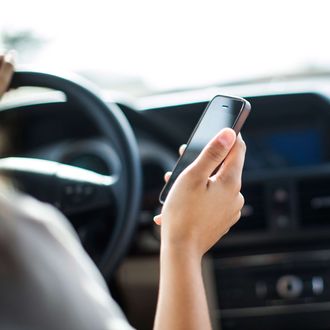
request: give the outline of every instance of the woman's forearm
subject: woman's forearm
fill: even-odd
[[[154,330],[166,330],[187,329],[191,330],[198,329],[211,329],[209,314],[202,276],[201,267],[201,257],[185,247],[168,247],[162,247],[161,254],[160,287]]]

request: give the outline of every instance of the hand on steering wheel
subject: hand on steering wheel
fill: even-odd
[[[77,112],[77,119],[83,111],[97,129],[99,134],[108,146],[109,151],[116,164],[111,175],[104,175],[59,163],[47,160],[34,159],[14,156],[0,160],[0,170],[5,171],[17,179],[20,185],[24,187],[26,191],[58,207],[66,214],[81,212],[106,205],[111,206],[115,214],[115,219],[111,219],[112,229],[107,234],[107,242],[98,265],[103,275],[110,276],[128,248],[137,224],[141,193],[141,166],[138,147],[134,134],[126,118],[117,105],[104,103],[93,87],[79,79],[66,78],[46,73],[34,72],[16,72],[9,87],[16,88],[25,86],[49,88],[60,91],[65,94],[67,103]],[[8,81],[13,66],[10,57],[6,56],[2,59],[2,69],[5,73],[5,79],[3,79],[2,90],[6,90]],[[87,199],[81,200],[81,192],[85,189],[94,194]],[[5,111],[20,111],[19,107],[11,107]],[[77,194],[66,196],[68,190]]]

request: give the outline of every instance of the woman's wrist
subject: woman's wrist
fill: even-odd
[[[197,249],[196,244],[192,244],[191,242],[172,242],[164,240],[161,244],[161,252],[160,250],[161,259],[174,259],[179,261],[186,260],[194,261],[195,262],[201,264],[202,256],[203,258],[203,253],[199,252],[198,247]]]

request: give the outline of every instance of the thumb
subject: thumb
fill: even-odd
[[[210,141],[202,151],[195,161],[192,164],[191,170],[194,172],[196,171],[196,175],[204,177],[209,178],[217,167],[221,164],[231,149],[235,142],[236,138],[236,134],[233,130],[229,128],[225,128]]]

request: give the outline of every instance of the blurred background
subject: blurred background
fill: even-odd
[[[246,201],[239,224],[210,253],[204,269],[212,319],[225,330],[241,329],[312,330],[330,329],[330,66],[330,0],[249,0],[165,0],[85,0],[27,1],[9,0],[0,7],[0,51],[16,49],[18,68],[61,74],[78,73],[99,86],[108,105],[114,100],[126,117],[136,136],[142,171],[141,207],[136,214],[136,231],[130,242],[130,249],[109,286],[114,296],[121,304],[130,322],[139,329],[151,329],[158,294],[159,228],[153,224],[153,216],[160,212],[158,197],[163,185],[163,173],[175,166],[178,145],[186,142],[209,100],[219,93],[245,96],[251,102],[253,110],[243,133],[248,146],[242,191]],[[75,99],[62,102],[63,93],[45,91],[56,96],[25,102],[16,101],[17,93],[30,97],[30,88],[21,88],[6,94],[0,105],[0,140],[9,150],[3,150],[7,156],[20,156],[54,161],[84,168],[103,174],[116,174],[118,160],[125,149],[109,139]],[[68,215],[87,251],[97,263],[101,258],[119,213],[116,202],[102,208]],[[81,193],[70,188],[63,201],[70,203]],[[5,106],[11,95],[15,98],[12,107]]]
[[[19,67],[32,67],[37,69],[74,71],[92,80],[106,91],[120,91],[136,97],[169,91],[240,82],[277,80],[320,75],[328,77],[330,73],[330,49],[328,37],[329,25],[329,1],[284,1],[280,0],[254,1],[173,1],[137,0],[105,1],[100,0],[70,1],[62,0],[52,1],[32,0],[26,1],[10,0],[2,7],[0,15],[0,48],[17,50]]]

